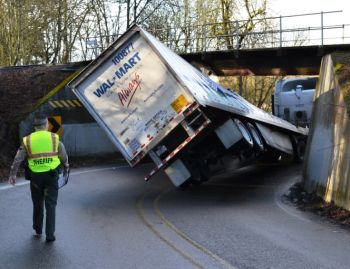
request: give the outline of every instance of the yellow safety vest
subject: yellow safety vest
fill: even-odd
[[[58,152],[59,138],[57,134],[46,131],[37,131],[23,138],[23,142],[28,156],[28,165],[32,172],[46,172],[53,169],[57,168],[60,164],[60,160],[58,156]]]

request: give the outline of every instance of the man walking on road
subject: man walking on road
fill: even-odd
[[[29,135],[23,138],[23,142],[18,150],[12,165],[9,178],[9,183],[15,186],[16,180],[16,175],[20,164],[26,157],[28,164],[28,170],[25,177],[30,180],[31,195],[33,203],[33,228],[38,236],[42,234],[44,211],[43,207],[45,202],[46,214],[46,224],[45,229],[47,242],[51,242],[55,241],[55,212],[58,194],[58,182],[60,165],[62,164],[64,169],[64,173],[67,173],[69,169],[68,158],[64,145],[59,140],[58,135],[47,131],[48,129],[48,120],[44,115],[36,114],[34,121],[34,127],[35,131]]]

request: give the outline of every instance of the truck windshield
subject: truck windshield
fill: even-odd
[[[302,90],[306,90],[315,89],[316,87],[317,78],[309,78],[305,79],[297,79],[289,81],[286,82],[283,86],[282,92],[288,92],[296,89],[298,85],[300,85],[302,86]]]

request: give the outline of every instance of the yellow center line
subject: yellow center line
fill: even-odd
[[[156,215],[160,218],[162,222],[177,234],[183,239],[203,253],[204,253],[209,257],[225,267],[225,268],[236,269],[238,269],[222,258],[212,252],[208,249],[204,247],[204,246],[193,240],[178,228],[165,217],[162,213],[159,208],[159,202],[161,199],[165,194],[170,192],[170,190],[166,190],[158,195],[153,201],[153,205]]]
[[[142,196],[137,199],[136,207],[137,209],[138,214],[144,224],[162,241],[166,244],[173,249],[196,267],[200,269],[206,269],[198,263],[189,255],[178,248],[172,243],[158,232],[154,226],[146,219],[144,210],[143,209],[144,206],[143,203],[146,194],[145,192]]]

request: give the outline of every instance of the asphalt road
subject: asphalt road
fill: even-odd
[[[72,171],[70,182],[60,191],[57,211],[56,236],[57,240],[51,244],[45,243],[45,237],[35,238],[31,227],[31,202],[28,183],[20,181],[16,188],[0,183],[0,268],[173,268],[350,268],[350,233],[309,213],[300,212],[292,206],[282,203],[280,198],[287,188],[300,178],[301,166],[270,166],[248,167],[232,173],[217,177],[197,188],[191,188],[185,191],[174,188],[162,172],[149,182],[143,182],[143,177],[152,166],[143,165],[136,168],[130,168],[126,166],[89,168]]]

